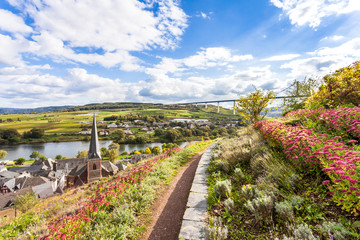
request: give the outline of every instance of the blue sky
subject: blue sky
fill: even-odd
[[[252,90],[252,86],[278,91],[286,87],[295,79],[301,80],[305,77],[321,77],[360,59],[360,1],[356,0],[200,0],[140,0],[5,0],[0,2],[0,107],[34,107],[54,105],[78,105],[100,102],[138,102],[171,103],[229,99],[233,99]]]

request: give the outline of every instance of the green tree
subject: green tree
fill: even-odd
[[[360,103],[360,62],[356,62],[348,66],[340,69],[339,69],[332,74],[327,75],[323,77],[323,84],[320,86],[319,91],[314,94],[306,100],[306,108],[317,108],[321,107],[328,108],[334,108],[345,105],[352,106],[358,106]]]
[[[25,158],[21,157],[15,160],[14,161],[16,165],[21,165],[27,160]]]
[[[38,159],[43,161],[49,159],[43,155],[41,155],[38,157],[40,158]]]
[[[59,160],[63,159],[62,155],[58,154],[59,155],[56,155],[55,159],[58,160]]]
[[[9,154],[4,150],[0,150],[0,159],[5,159],[5,157]]]
[[[118,149],[110,149],[108,153],[109,157],[109,160],[114,163],[118,158],[119,157],[118,154]]]
[[[122,142],[125,138],[126,135],[124,130],[120,129],[115,131],[114,130],[113,134],[116,142]]]
[[[35,160],[40,156],[40,152],[36,151],[33,151],[31,155],[30,154],[30,158]]]
[[[135,137],[135,142],[140,144],[147,143],[149,140],[147,136],[143,135],[139,135]]]
[[[23,137],[26,138],[42,138],[44,135],[44,130],[39,128],[34,128],[29,131],[23,133]]]
[[[153,154],[158,155],[162,152],[161,151],[160,147],[156,146],[154,148],[153,146],[152,152]]]
[[[88,151],[84,150],[80,151],[78,151],[78,154],[74,157],[79,158],[87,158],[88,156]]]
[[[108,149],[105,147],[101,147],[103,148],[100,148],[101,157],[103,158],[108,156]]]
[[[166,135],[166,139],[170,141],[170,142],[174,142],[180,140],[178,139],[182,136],[181,134],[178,130],[174,129],[169,129],[168,131],[167,129]]]
[[[108,149],[111,150],[115,149],[115,150],[119,151],[120,147],[120,145],[114,142],[113,142],[109,145]]]
[[[240,97],[240,99],[236,101],[236,105],[235,108],[238,113],[247,121],[251,123],[254,123],[258,121],[263,119],[270,110],[266,109],[271,102],[275,99],[275,94],[273,91],[267,90],[263,90],[255,88],[255,91],[246,95],[245,97]]]

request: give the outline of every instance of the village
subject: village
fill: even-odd
[[[94,118],[91,131],[90,130],[91,138],[89,146],[88,156],[84,158],[71,158],[55,160],[50,158],[42,160],[35,160],[30,166],[7,168],[3,165],[0,165],[0,217],[16,217],[16,208],[13,208],[17,197],[26,194],[32,193],[39,198],[46,198],[58,194],[62,194],[68,188],[78,187],[96,180],[116,174],[117,172],[125,169],[128,164],[132,164],[137,162],[144,157],[149,157],[149,154],[139,154],[127,159],[113,163],[109,161],[103,161],[101,157],[98,139],[98,134],[96,122],[94,114]],[[1,164],[11,164],[11,161],[2,161]]]
[[[36,159],[30,166],[13,167],[7,168],[6,165],[11,166],[15,163],[10,160],[4,160],[0,161],[0,217],[16,217],[16,211],[15,203],[17,197],[26,194],[33,194],[38,198],[45,198],[59,194],[63,194],[66,189],[71,188],[75,188],[99,179],[103,177],[111,176],[125,169],[128,164],[133,164],[154,154],[147,154],[140,150],[140,154],[135,154],[120,160],[118,159],[114,162],[102,159],[99,146],[99,137],[107,136],[116,131],[123,130],[125,138],[136,133],[130,129],[138,129],[139,132],[152,133],[156,136],[165,135],[167,130],[176,130],[180,133],[185,130],[196,130],[199,128],[211,129],[216,124],[206,119],[189,119],[177,118],[166,121],[148,121],[136,119],[128,122],[116,122],[106,123],[109,121],[96,121],[95,114],[92,122],[82,122],[82,124],[92,124],[92,129],[84,128],[77,134],[86,135],[90,135],[89,151],[87,157],[81,156],[73,158],[55,159],[50,158]],[[239,123],[227,123],[222,126],[216,126],[226,129],[234,126]],[[97,125],[101,126],[98,131]]]

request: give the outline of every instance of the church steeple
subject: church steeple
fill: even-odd
[[[99,145],[97,130],[95,114],[94,112],[93,121],[91,136],[90,145],[88,155],[88,159],[101,159],[101,157]]]

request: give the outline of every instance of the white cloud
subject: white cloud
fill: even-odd
[[[321,48],[313,52],[307,54],[311,57],[291,61],[282,65],[281,68],[286,69],[291,69],[289,76],[293,78],[302,78],[306,76],[321,77],[327,74],[340,68],[348,65],[360,58],[360,38],[355,38],[336,47],[331,48],[329,47]]]
[[[328,36],[321,39],[320,41],[338,41],[344,38],[344,36],[338,35],[334,35],[332,36]]]
[[[291,60],[300,56],[300,54],[286,54],[282,55],[278,55],[263,59],[260,61],[282,61]]]
[[[1,30],[13,33],[17,33],[28,34],[32,32],[32,28],[25,24],[23,19],[20,17],[7,10],[1,9],[0,10],[0,28]]]
[[[289,18],[292,24],[300,26],[308,25],[313,28],[318,27],[321,23],[322,19],[330,16],[348,13],[360,10],[360,2],[357,0],[270,0],[275,6],[282,9]]]
[[[123,83],[118,79],[105,78],[97,75],[88,73],[85,69],[77,68],[68,69],[68,75],[62,78],[49,74],[42,74],[37,71],[39,69],[50,69],[49,64],[44,66],[22,67],[15,68],[11,67],[0,69],[0,95],[3,103],[7,106],[18,102],[27,107],[32,107],[43,106],[44,102],[48,105],[85,104],[91,102],[118,101],[130,101],[135,99],[130,88],[136,88],[135,84]]]
[[[32,41],[29,41],[33,48],[23,50],[39,56],[50,57],[56,61],[71,61],[89,64],[97,63],[105,67],[113,67],[119,65],[122,70],[129,71],[140,70],[139,59],[131,55],[130,51],[142,51],[148,49],[159,48],[166,49],[176,47],[187,25],[187,16],[179,6],[179,2],[172,0],[162,1],[158,0],[141,2],[136,0],[127,0],[117,1],[107,0],[101,1],[85,0],[81,1],[71,0],[67,1],[53,0],[45,0],[41,1],[33,0],[28,1],[22,0],[9,0],[9,3],[16,7],[33,20],[34,31],[31,36]],[[18,24],[7,28],[28,33],[33,30],[23,22],[21,18],[3,9],[0,13],[0,20],[2,15],[10,19]],[[0,23],[0,28],[6,25]],[[19,56],[19,52],[14,54]]]
[[[236,55],[232,54],[231,50],[227,48],[223,47],[212,47],[208,48],[204,48],[199,51],[194,55],[182,59],[162,58],[160,63],[151,68],[146,69],[146,73],[151,75],[172,73],[181,72],[188,70],[197,69],[207,69],[213,67],[226,66],[230,63],[242,61],[249,60],[253,59],[252,55]]]

